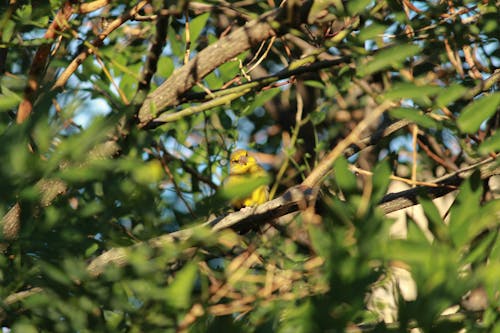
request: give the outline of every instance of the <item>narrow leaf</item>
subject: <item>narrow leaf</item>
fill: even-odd
[[[176,308],[184,309],[189,307],[191,300],[191,294],[193,289],[195,285],[195,281],[197,274],[197,266],[195,262],[190,262],[177,273],[173,282],[167,287],[166,294],[167,300],[170,304]]]
[[[500,104],[500,93],[493,93],[493,94],[479,98],[473,101],[463,109],[457,120],[457,123],[460,130],[467,133],[473,133],[477,131],[482,123],[491,116],[497,111]]]
[[[365,64],[358,64],[357,70],[358,72],[358,76],[363,76],[368,75],[381,70],[392,67],[396,68],[400,67],[407,58],[416,55],[420,50],[420,46],[409,44],[411,45],[398,45],[381,51],[375,54],[374,59]]]
[[[488,138],[481,144],[479,148],[479,152],[483,154],[494,153],[500,151],[500,132],[498,129],[497,132],[492,135],[492,136]]]
[[[429,117],[422,112],[416,109],[412,108],[406,108],[400,107],[402,108],[395,108],[389,111],[389,114],[393,117],[399,119],[403,119],[410,120],[415,123],[423,127],[428,128],[436,129],[437,128],[441,128],[441,124],[435,120]]]
[[[206,23],[211,13],[207,12],[198,16],[191,20],[190,25],[190,34],[191,42],[193,42],[197,40],[203,29],[206,25]]]
[[[442,242],[448,240],[448,231],[440,214],[437,208],[433,202],[428,197],[422,196],[418,200],[422,207],[425,215],[428,221],[428,227],[431,232],[437,240]]]
[[[441,107],[446,106],[458,99],[462,96],[467,89],[461,85],[457,84],[453,84],[448,87],[444,88],[438,95],[436,99],[436,103],[438,107]]]
[[[458,247],[464,246],[469,238],[470,226],[474,224],[480,212],[480,201],[482,194],[482,189],[480,176],[478,172],[476,172],[459,187],[459,193],[450,211],[450,221],[449,225],[451,238],[454,244]]]
[[[357,187],[356,177],[348,168],[348,163],[346,159],[342,157],[339,157],[334,164],[335,179],[337,183],[344,192],[349,193],[356,191]]]

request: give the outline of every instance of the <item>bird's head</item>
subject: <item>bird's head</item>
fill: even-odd
[[[256,159],[253,156],[249,155],[248,151],[244,150],[237,150],[231,154],[230,163],[230,174],[236,175],[239,174],[243,174],[247,173],[252,172],[252,169],[258,166]]]

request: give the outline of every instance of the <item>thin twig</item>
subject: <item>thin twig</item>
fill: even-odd
[[[295,119],[296,123],[294,128],[292,131],[292,136],[290,140],[289,147],[284,147],[283,150],[286,156],[285,160],[282,164],[277,174],[276,179],[273,185],[269,194],[269,199],[273,198],[284,175],[288,167],[290,161],[293,157],[288,155],[287,150],[289,148],[293,148],[298,140],[298,136],[300,129],[305,123],[302,119],[303,107],[303,100],[301,95],[297,92],[297,111]],[[308,121],[308,117],[306,121]]]
[[[338,143],[335,147],[316,167],[302,183],[302,185],[313,187],[321,183],[324,178],[332,171],[333,162],[352,144],[357,142],[362,131],[367,127],[377,121],[380,116],[391,107],[395,105],[393,102],[385,101],[377,107],[360,122],[350,133],[345,139]]]
[[[129,20],[141,10],[150,1],[141,1],[136,5],[127,13],[121,16],[113,21],[109,23],[104,31],[98,35],[96,39],[91,43],[92,47],[90,47],[81,52],[66,68],[56,81],[52,87],[52,91],[56,89],[61,88],[65,85],[69,78],[76,70],[79,66],[90,54],[94,53],[94,48],[98,48],[102,45],[105,38],[124,23]]]

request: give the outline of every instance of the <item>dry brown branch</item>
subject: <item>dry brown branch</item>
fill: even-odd
[[[338,144],[335,147],[317,166],[309,175],[302,184],[311,187],[316,186],[321,183],[321,180],[331,172],[333,164],[337,158],[341,156],[346,149],[353,144],[359,141],[360,137],[362,131],[377,120],[383,113],[395,104],[389,101],[385,101],[362,120],[351,132],[347,137]]]
[[[26,85],[23,99],[19,105],[17,113],[17,123],[23,123],[30,115],[33,109],[33,102],[39,87],[39,83],[41,80],[44,73],[50,52],[52,43],[46,43],[39,47],[33,59],[29,74],[27,87]],[[72,1],[66,1],[56,15],[53,21],[48,28],[44,35],[45,39],[50,40],[54,39],[59,33],[65,29],[67,25],[67,21],[73,13]]]
[[[81,14],[86,14],[97,10],[107,5],[112,1],[109,0],[97,0],[87,3],[83,3],[79,4],[78,11]]]

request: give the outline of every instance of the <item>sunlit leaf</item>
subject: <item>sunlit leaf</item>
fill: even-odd
[[[399,45],[382,50],[378,52],[374,55],[373,59],[365,63],[359,63],[357,66],[357,73],[360,77],[364,76],[369,75],[380,70],[392,67],[393,68],[397,68],[401,67],[404,61],[408,58],[415,55],[420,51],[420,47],[416,45],[408,44],[410,45]]]
[[[491,116],[497,111],[500,104],[500,93],[497,92],[487,96],[483,96],[475,100],[470,103],[463,109],[461,113],[457,119],[457,124],[460,129],[464,132],[469,133],[473,133],[477,131],[482,123]]]
[[[392,100],[407,99],[420,99],[425,96],[426,97],[430,97],[440,93],[443,89],[442,87],[429,85],[419,86],[412,83],[402,83],[393,86],[391,90],[384,94],[384,97]]]
[[[368,5],[373,4],[371,0],[355,0],[347,2],[347,6],[348,10],[350,14],[355,15],[362,11],[367,10],[370,6]]]
[[[158,74],[162,76],[163,77],[167,78],[173,73],[174,69],[174,63],[171,57],[161,57],[158,62]]]
[[[436,101],[437,106],[441,107],[446,106],[463,96],[463,95],[467,90],[468,89],[463,86],[458,84],[453,84],[449,86],[444,88],[439,92],[437,96]]]
[[[208,12],[197,16],[193,19],[190,22],[190,32],[191,42],[196,41],[205,26],[207,21],[210,16],[210,12],[209,14]]]
[[[441,124],[435,120],[431,118],[422,112],[416,109],[412,108],[406,108],[400,107],[389,110],[389,114],[393,117],[400,119],[410,120],[423,127],[430,128],[441,128]]]
[[[344,192],[349,193],[355,192],[357,188],[357,183],[355,175],[350,171],[348,167],[348,163],[346,159],[340,156],[333,165],[335,177],[337,183]]]
[[[479,150],[480,153],[485,154],[499,152],[500,150],[500,132],[498,129],[493,135],[489,137],[480,145]]]
[[[158,160],[153,160],[137,167],[133,169],[132,175],[135,180],[140,183],[146,184],[155,183],[159,181],[164,175],[163,168],[161,164]]]
[[[192,291],[195,286],[195,282],[197,274],[197,264],[193,262],[186,264],[175,276],[174,280],[167,288],[165,292],[165,298],[170,304],[176,308],[184,309],[188,308],[190,303]]]
[[[387,28],[385,25],[383,25],[376,23],[372,23],[372,24],[362,29],[359,34],[358,37],[361,41],[364,41],[377,38],[380,38],[384,33]]]

